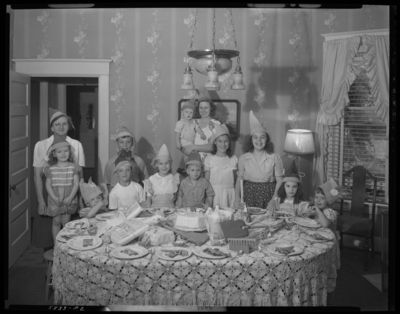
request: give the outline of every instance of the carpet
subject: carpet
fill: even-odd
[[[341,268],[338,272],[337,282],[335,292],[335,306],[345,306],[358,307],[363,311],[388,311],[388,300],[386,296],[353,268],[342,259],[341,262]]]
[[[381,274],[373,274],[369,275],[364,275],[363,277],[366,279],[373,285],[378,289],[381,291],[382,291],[381,288]]]

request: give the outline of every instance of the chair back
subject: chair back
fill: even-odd
[[[367,169],[362,166],[355,166],[344,174],[343,179],[343,187],[345,184],[345,178],[352,176],[352,187],[351,210],[351,215],[358,217],[363,217],[364,211],[364,206],[366,195],[366,181],[368,177],[374,180],[372,212],[373,220],[375,215],[376,196],[377,182],[377,178],[372,175]]]

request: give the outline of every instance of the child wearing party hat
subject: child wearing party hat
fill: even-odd
[[[80,191],[83,199],[87,207],[80,209],[79,214],[80,218],[93,218],[96,214],[108,211],[106,207],[108,203],[107,199],[108,191],[107,187],[104,183],[99,186],[103,187],[101,189],[94,183],[90,177],[88,183],[85,183],[81,178],[80,185]]]
[[[146,193],[146,207],[151,207],[160,208],[162,207],[175,208],[176,194],[180,180],[179,179],[179,174],[174,175],[171,173],[172,159],[167,147],[164,143],[153,159],[151,165],[159,171],[157,173],[149,177],[149,179],[144,180],[144,189]]]
[[[81,167],[74,163],[73,152],[73,148],[66,140],[59,136],[55,135],[54,140],[48,151],[48,166],[45,167],[43,171],[46,178],[46,183],[45,184],[48,195],[48,205],[46,209],[46,215],[53,217],[52,233],[54,241],[61,228],[61,224],[64,225],[70,221],[71,215],[76,212],[78,205],[78,201],[77,194],[79,186],[79,174]]]
[[[204,161],[205,179],[209,180],[214,190],[215,194],[213,202],[213,206],[217,205],[225,208],[234,206],[235,198],[235,183],[238,159],[234,154],[233,156],[230,147],[230,134],[226,125],[222,124],[223,125],[215,125],[215,132],[211,138],[211,142],[213,145],[213,150],[210,155],[207,156]]]
[[[196,132],[200,134],[201,138],[205,141],[206,137],[204,133],[195,119],[193,119],[196,107],[195,106],[195,100],[196,99],[192,98],[184,104],[181,108],[181,119],[177,122],[175,127],[176,139],[176,147],[184,153],[187,157],[189,155],[188,151],[184,148],[194,144],[195,136],[196,136]],[[187,160],[187,158],[184,159]]]
[[[109,210],[120,210],[124,211],[136,203],[141,203],[145,201],[145,194],[141,184],[131,181],[132,163],[130,162],[120,155],[115,161],[114,169],[114,174],[118,180],[117,184],[114,187],[109,194]]]
[[[308,210],[309,203],[304,200],[300,178],[297,169],[295,162],[293,160],[286,173],[282,181],[282,184],[278,190],[277,194],[278,196],[275,203],[277,210],[284,211],[299,216]]]
[[[277,192],[282,183],[282,179],[284,174],[284,170],[282,161],[279,155],[274,153],[273,144],[268,133],[264,127],[254,115],[252,110],[250,113],[249,120],[250,124],[251,136],[248,143],[248,152],[240,156],[238,163],[238,179],[236,182],[236,189],[235,208],[244,206],[239,201],[243,195],[243,200],[246,205],[251,207],[266,208],[270,205],[272,199],[277,197]]]
[[[201,176],[203,164],[202,166],[201,158],[198,152],[192,152],[186,162],[186,171],[189,176],[182,180],[179,187],[178,196],[176,204],[176,208],[187,207],[196,207],[207,208],[213,206],[213,201],[215,194],[212,186],[209,181]]]
[[[345,188],[338,186],[334,180],[331,177],[330,179],[316,188],[314,198],[309,209],[309,213],[314,215],[316,220],[324,227],[332,230],[336,237],[335,247],[333,249],[335,252],[334,267],[331,267],[331,273],[328,275],[327,300],[328,305],[333,305],[334,299],[334,292],[336,285],[336,270],[340,269],[340,252],[339,245],[340,235],[337,229],[337,212],[331,208],[334,202],[344,197],[348,192]]]
[[[131,181],[138,183],[143,186],[143,180],[149,177],[146,166],[143,160],[138,156],[134,154],[136,143],[135,139],[132,132],[124,126],[123,126],[118,129],[116,134],[111,136],[111,139],[116,141],[118,153],[109,160],[105,167],[104,183],[105,182],[110,192],[113,187],[118,183],[118,179],[115,175],[115,167],[117,158],[121,158],[128,161],[132,164],[131,177]]]

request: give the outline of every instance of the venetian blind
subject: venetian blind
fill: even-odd
[[[349,170],[356,165],[362,165],[378,178],[377,203],[385,203],[386,189],[386,166],[387,158],[385,157],[387,141],[386,142],[387,126],[376,116],[373,100],[370,89],[369,80],[364,65],[363,52],[359,52],[353,60],[353,68],[357,76],[348,93],[350,102],[344,111],[343,127],[341,136],[343,141],[343,155],[340,161],[343,167],[343,173]],[[372,197],[373,181],[367,181],[367,189],[366,202],[372,201]],[[345,185],[352,186],[351,178],[348,178]]]

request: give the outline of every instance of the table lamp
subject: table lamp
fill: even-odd
[[[289,154],[295,155],[297,160],[296,162],[298,167],[299,174],[300,176],[300,155],[314,154],[315,148],[314,144],[313,135],[311,131],[302,129],[289,129],[287,133],[284,145],[283,151]],[[304,173],[301,174],[304,176]]]

